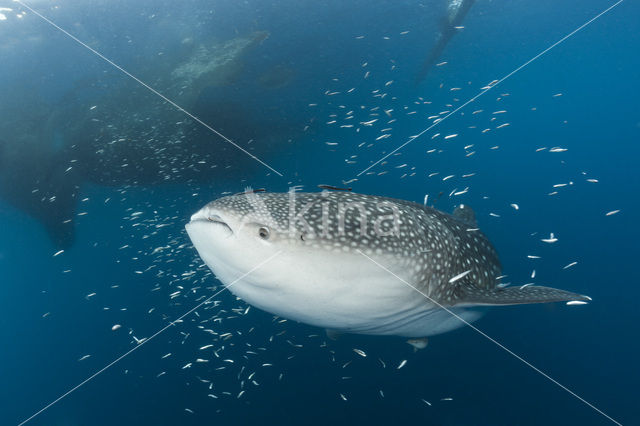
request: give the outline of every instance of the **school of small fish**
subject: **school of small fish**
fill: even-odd
[[[474,168],[476,158],[493,156],[501,149],[491,138],[492,133],[513,131],[508,118],[509,93],[502,93],[480,108],[458,112],[466,126],[460,127],[459,121],[443,119],[479,88],[491,87],[496,82],[462,82],[453,86],[442,83],[435,97],[451,96],[444,104],[419,96],[411,100],[394,94],[398,64],[391,60],[385,68],[361,60],[361,81],[348,83],[337,77],[330,81],[321,99],[308,107],[328,111],[324,121],[329,137],[323,141],[326,149],[337,152],[356,174],[377,153],[383,154],[416,137],[398,129],[412,128],[417,132],[433,124],[442,127],[415,142],[411,148],[420,155],[397,153],[365,173],[370,176],[393,175],[392,179],[413,179],[428,190],[423,203],[449,202],[457,204],[469,199],[492,200],[489,195],[479,194],[472,183],[483,175]],[[155,355],[151,349],[145,356],[156,356],[163,365],[155,374],[158,381],[177,376],[188,382],[196,381],[210,399],[219,400],[249,398],[265,383],[273,384],[287,379],[287,363],[304,351],[306,357],[326,355],[335,367],[335,374],[346,380],[354,377],[342,375],[353,366],[363,362],[370,369],[394,369],[401,373],[420,363],[421,353],[398,349],[396,359],[383,359],[374,351],[357,348],[336,348],[322,332],[304,333],[291,330],[287,321],[252,309],[226,292],[177,322],[163,344],[163,353]],[[173,214],[180,204],[190,200],[210,199],[210,195],[195,191],[169,205],[160,207],[150,202],[135,201],[138,189],[126,187],[114,190],[113,196],[100,200],[85,198],[79,201],[86,211],[78,212],[79,220],[90,214],[95,203],[123,213],[122,226],[133,237],[114,248],[121,258],[137,265],[120,281],[101,287],[97,284],[79,297],[109,316],[113,338],[125,340],[132,346],[140,345],[156,331],[144,325],[148,318],[161,326],[206,299],[219,288],[215,279],[190,248],[190,244],[181,231],[184,218]],[[563,244],[555,234],[545,229],[533,229],[526,245],[536,254],[522,253],[523,262],[540,263],[544,256],[554,257],[553,246]],[[537,189],[540,195],[556,197],[584,185],[596,184],[600,181],[584,171],[566,174],[560,182],[541,182]],[[532,214],[533,206],[517,202],[519,194],[513,193],[513,199],[493,202],[480,209],[486,220],[513,220],[513,215]],[[139,320],[131,324],[129,308],[118,303],[123,286],[145,285],[145,311],[136,311]],[[559,146],[530,148],[532,155],[541,166],[557,162],[569,149]],[[430,401],[420,396],[415,400],[430,408],[435,401],[443,402],[454,401],[452,396],[437,396],[437,390],[431,390]],[[64,273],[73,273],[63,249],[51,254]],[[530,274],[512,278],[518,281],[550,278],[532,268]],[[579,260],[565,259],[560,270],[569,273],[578,267]],[[452,152],[461,153],[464,162],[438,161]],[[78,363],[96,362],[94,354],[78,354]],[[349,402],[349,393],[336,388],[335,393],[341,401]],[[609,209],[601,214],[606,217],[619,215],[620,209]],[[407,342],[415,348],[424,349],[426,341]],[[364,92],[370,97],[371,105],[359,103]],[[217,383],[236,383],[234,388],[220,388]],[[41,316],[47,320],[56,313],[53,308]],[[451,277],[450,282],[456,282],[471,271]],[[385,398],[384,389],[375,389],[380,398]],[[153,246],[150,241],[164,241],[161,246]],[[193,408],[184,407],[186,414],[194,414]],[[357,181],[355,177],[342,183],[347,185]],[[452,122],[461,128],[448,128]],[[548,95],[559,99],[561,93]]]

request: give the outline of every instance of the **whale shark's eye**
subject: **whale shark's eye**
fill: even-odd
[[[258,236],[259,234],[260,238],[267,240],[268,239],[270,235],[270,231],[269,230],[267,227],[260,227],[258,231]]]

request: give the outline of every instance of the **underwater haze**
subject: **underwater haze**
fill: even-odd
[[[640,166],[640,4],[631,0],[539,1],[469,0],[284,0],[0,1],[0,425],[390,425],[638,425],[640,290],[636,263],[640,255]],[[200,258],[184,228],[193,214],[214,199],[251,188],[283,193],[294,187],[309,192],[319,191],[318,184],[415,202],[449,213],[462,203],[474,209],[478,225],[499,254],[504,283],[545,285],[591,296],[593,300],[581,307],[559,303],[490,307],[474,324],[428,338],[428,346],[418,350],[400,336],[329,335],[323,329],[272,315],[230,294]]]

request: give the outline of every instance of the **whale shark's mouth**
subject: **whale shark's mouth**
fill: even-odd
[[[208,222],[216,226],[219,226],[225,229],[229,234],[233,234],[233,231],[231,227],[221,218],[217,215],[215,215],[207,217],[207,222]]]
[[[228,224],[220,215],[216,214],[199,211],[191,217],[190,223],[187,225],[198,224],[219,227],[218,231],[222,231],[224,235],[229,236],[233,235],[233,230]]]

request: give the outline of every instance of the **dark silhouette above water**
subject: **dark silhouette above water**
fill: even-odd
[[[0,139],[0,196],[17,208],[24,211],[43,224],[55,247],[65,249],[71,246],[74,240],[74,230],[73,221],[80,182],[79,176],[73,168],[61,167],[61,159],[54,155],[44,154],[35,149],[30,152],[26,150],[10,152],[12,145]]]
[[[0,112],[0,197],[43,224],[56,249],[68,249],[74,242],[74,222],[80,192],[84,183],[116,187],[173,183],[230,181],[247,178],[266,170],[251,157],[214,134],[134,81],[113,70],[78,80],[54,103],[46,102],[39,90],[20,87],[4,91]],[[250,53],[269,37],[267,32],[254,32],[225,40],[208,40],[197,42],[186,38],[172,49],[166,48],[158,61],[155,54],[130,69],[134,74],[257,157],[268,159],[271,154],[288,150],[289,141],[301,135],[305,124],[291,122],[275,103],[259,96],[261,87],[268,86],[270,91],[283,89],[292,77],[289,73],[278,79],[271,71],[261,79],[262,68],[249,73],[244,64]]]
[[[416,77],[415,84],[420,84],[426,77],[430,70],[436,63],[450,41],[458,31],[457,27],[461,26],[462,22],[473,4],[475,0],[449,0],[447,7],[447,16],[443,18],[439,34],[436,43],[423,63],[419,72]]]

